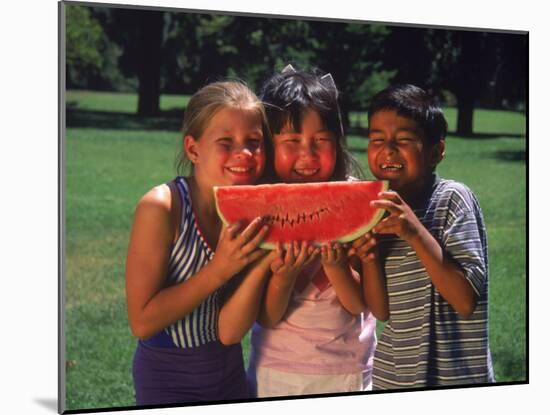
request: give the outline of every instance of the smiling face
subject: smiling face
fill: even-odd
[[[309,110],[303,115],[299,133],[289,125],[285,126],[279,133],[273,135],[274,149],[274,167],[277,175],[283,182],[292,183],[328,181],[333,174],[336,162],[336,139],[335,134],[327,129],[316,110]]]
[[[246,109],[235,107],[226,107],[219,110],[212,118],[198,140],[189,135],[184,138],[185,151],[194,168],[194,175],[199,185],[209,188],[213,186],[227,185],[254,184],[262,175],[265,165],[264,139],[262,129],[261,117],[255,109]]]
[[[373,113],[369,121],[368,161],[370,170],[377,179],[384,180],[389,180],[391,189],[395,190],[406,199],[414,198],[416,192],[423,191],[437,163],[442,159],[444,150],[443,141],[433,146],[426,145],[424,134],[414,120],[401,116],[394,110],[384,110]]]

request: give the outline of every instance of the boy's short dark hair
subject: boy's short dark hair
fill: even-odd
[[[413,120],[420,126],[424,133],[427,144],[432,145],[437,144],[440,140],[445,139],[448,126],[441,107],[436,104],[431,96],[424,90],[416,86],[409,84],[401,84],[388,87],[375,95],[372,100],[368,112],[369,124],[373,114],[380,111],[391,110],[395,110],[399,115]]]

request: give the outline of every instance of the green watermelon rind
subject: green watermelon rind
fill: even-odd
[[[217,193],[219,186],[214,186],[213,188],[215,203],[216,210],[218,215],[222,221],[222,222],[224,225],[225,226],[229,226],[229,224],[225,217],[222,213],[219,207]]]
[[[370,222],[359,228],[352,233],[344,236],[337,240],[331,242],[346,243],[352,241],[369,232],[382,218],[384,216],[385,210],[379,207]],[[218,215],[221,219],[224,225],[229,226],[228,222],[222,213],[218,205],[218,199],[216,196],[218,186],[214,186],[214,191],[216,208]],[[277,246],[273,243],[268,242],[264,242],[259,245],[260,248],[267,250],[275,250]],[[389,188],[389,181],[385,180],[382,180],[382,187],[380,192],[387,191]],[[318,242],[315,246],[322,246]],[[285,243],[285,248],[288,246]]]

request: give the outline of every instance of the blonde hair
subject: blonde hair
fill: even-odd
[[[256,110],[261,120],[264,146],[266,153],[266,161],[271,160],[271,145],[270,132],[264,107],[262,103],[258,98],[243,82],[237,81],[219,81],[207,85],[203,87],[192,96],[185,109],[182,130],[183,137],[190,135],[196,140],[200,138],[204,132],[213,116],[219,111],[225,108],[239,108],[249,110]],[[185,150],[181,149],[176,161],[178,174],[184,174],[188,167],[192,172],[192,166],[190,161],[186,156]]]

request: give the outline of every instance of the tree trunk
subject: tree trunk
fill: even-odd
[[[456,134],[460,136],[467,137],[473,136],[473,125],[474,103],[474,98],[469,96],[462,96],[458,95],[457,98],[457,107],[458,112],[457,117],[457,123]]]
[[[164,21],[162,12],[156,12],[149,11],[140,13],[138,22],[139,28],[138,40],[139,44],[138,79],[139,83],[138,94],[138,107],[137,112],[138,116],[144,117],[157,115],[160,111],[160,81],[163,33],[163,25]]]

